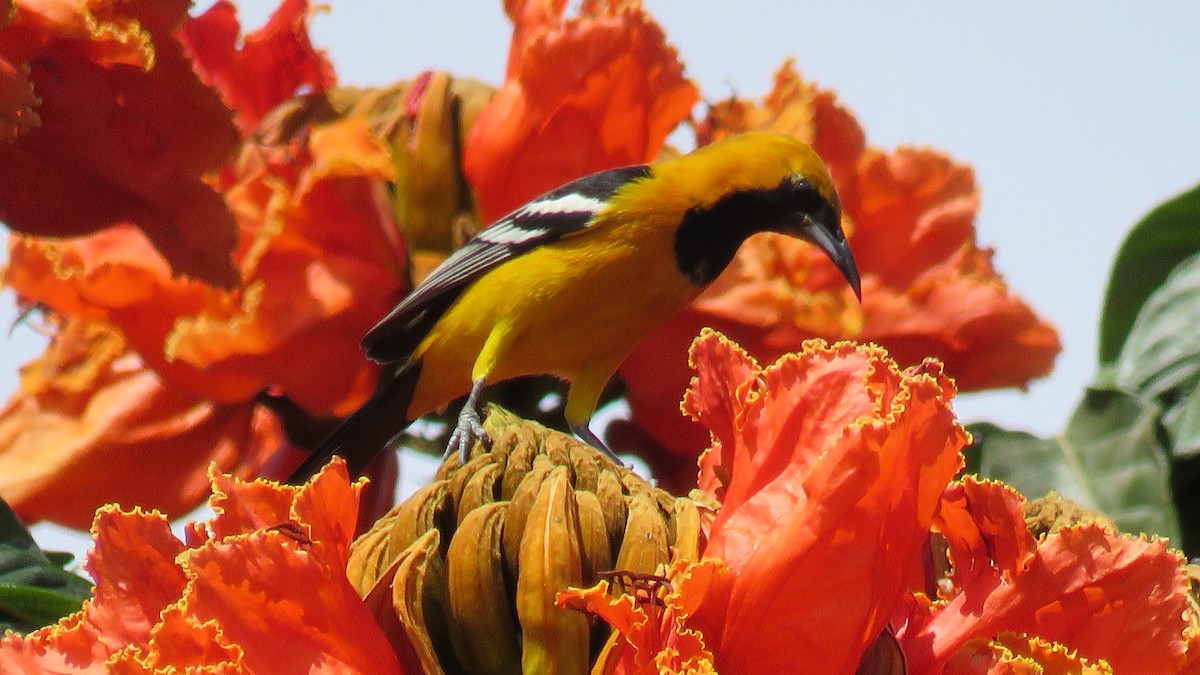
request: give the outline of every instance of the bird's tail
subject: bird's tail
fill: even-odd
[[[313,475],[335,455],[345,457],[351,477],[362,473],[370,462],[412,421],[407,418],[407,411],[421,371],[421,361],[415,361],[404,366],[392,379],[377,390],[370,399],[344,421],[314,449],[299,467],[292,472],[287,482],[291,484],[301,484]]]

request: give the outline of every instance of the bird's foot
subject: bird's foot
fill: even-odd
[[[457,423],[450,437],[444,457],[449,457],[453,452],[457,451],[460,457],[461,464],[465,465],[469,459],[471,450],[476,440],[481,441],[486,444],[490,443],[490,438],[482,425],[479,411],[472,405],[468,404],[464,406],[459,415]]]

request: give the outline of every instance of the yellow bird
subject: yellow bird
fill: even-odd
[[[613,169],[578,179],[539,197],[486,228],[450,256],[366,335],[362,344],[371,360],[400,364],[397,375],[315,449],[289,480],[304,481],[334,454],[345,456],[353,473],[360,472],[411,421],[468,394],[447,450],[466,454],[475,439],[483,437],[478,399],[485,384],[525,375],[552,374],[570,383],[565,415],[570,428],[585,441],[607,450],[587,426],[604,387],[637,343],[691,301],[728,266],[742,242],[755,233],[770,231],[801,238],[824,250],[859,295],[859,273],[840,224],[840,202],[825,164],[807,144],[787,136],[752,132],[702,147],[687,155],[654,163]]]

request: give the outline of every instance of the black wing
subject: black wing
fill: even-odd
[[[362,345],[371,359],[385,363],[406,360],[445,312],[468,285],[492,269],[537,247],[585,229],[614,193],[630,181],[648,176],[651,170],[645,165],[636,165],[596,173],[566,184],[531,201],[483,230],[444,261],[365,336]]]

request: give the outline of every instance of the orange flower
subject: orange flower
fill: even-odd
[[[236,115],[238,126],[244,136],[250,136],[264,116],[303,87],[314,92],[323,92],[337,81],[332,65],[321,51],[314,48],[309,39],[307,22],[311,11],[309,0],[284,0],[261,29],[244,37],[238,47],[241,26],[237,18],[237,7],[229,0],[220,0],[204,13],[187,21],[177,34],[201,79],[219,92]]]
[[[658,155],[668,134],[688,115],[698,96],[696,87],[683,77],[683,67],[659,25],[645,13],[638,0],[592,0],[582,3],[578,18],[564,18],[566,0],[515,0],[505,3],[505,11],[515,24],[505,82],[478,119],[467,142],[463,166],[478,196],[484,223],[489,223],[537,195],[570,180],[603,169],[649,161]]]
[[[324,126],[282,148],[247,147],[239,161],[224,177],[226,199],[235,206],[243,237],[236,255],[244,286],[228,292],[174,277],[166,264],[132,226],[115,227],[81,239],[62,241],[12,237],[6,279],[27,301],[45,304],[63,315],[115,325],[130,353],[93,366],[98,375],[83,382],[64,399],[55,389],[25,388],[0,415],[0,465],[6,468],[0,491],[24,517],[83,525],[99,504],[114,501],[187,512],[204,496],[205,468],[211,460],[240,475],[285,473],[296,456],[278,453],[284,448],[273,414],[257,402],[263,392],[284,398],[313,417],[347,414],[373,392],[379,367],[362,358],[357,339],[389,308],[403,287],[403,257],[383,194],[390,171],[389,157],[358,120]],[[156,474],[153,481],[131,480],[149,468]]]
[[[597,614],[616,630],[593,672],[632,673],[680,672],[781,673],[805,663],[822,672],[854,672],[868,648],[905,660],[910,673],[1107,672],[1175,673],[1196,660],[1187,647],[1197,645],[1182,558],[1162,541],[1118,535],[1095,524],[1070,525],[1036,540],[1026,527],[1020,497],[1000,484],[949,481],[962,466],[961,450],[968,438],[950,410],[954,386],[933,359],[902,371],[881,347],[813,341],[765,369],[723,336],[708,330],[693,345],[690,358],[697,371],[683,407],[710,431],[711,447],[701,459],[699,486],[721,503],[706,525],[707,542],[698,561],[678,560],[656,576],[615,573],[591,589],[560,594],[559,605]],[[926,562],[933,530],[947,541],[952,572],[938,579]],[[920,590],[928,584],[944,591],[932,602]]]
[[[698,374],[683,404],[687,411],[710,430],[713,445],[701,460],[700,487],[721,500],[700,564],[677,570],[672,579],[677,594],[694,587],[698,597],[669,598],[667,616],[701,635],[719,672],[788,672],[797,663],[820,663],[827,672],[853,672],[865,650],[875,641],[907,589],[912,570],[918,568],[939,497],[963,462],[959,452],[968,439],[949,409],[953,386],[933,360],[902,372],[881,348],[813,341],[765,369],[725,337],[708,330],[694,343],[690,356]],[[634,642],[633,632],[622,635],[641,656],[659,654],[670,643]],[[670,625],[645,635],[675,639]]]
[[[679,454],[694,455],[704,446],[701,432],[678,416],[674,404],[686,386],[689,371],[682,355],[690,338],[706,325],[719,328],[759,357],[773,358],[796,348],[807,337],[872,341],[886,346],[900,363],[915,363],[928,356],[939,358],[964,391],[1023,385],[1048,372],[1060,347],[1056,331],[1009,291],[991,264],[991,253],[976,246],[973,222],[979,199],[971,170],[929,150],[902,149],[888,153],[866,147],[861,127],[830,93],[801,80],[789,62],[777,73],[775,87],[761,106],[735,99],[718,104],[699,128],[698,140],[705,142],[745,130],[762,129],[793,134],[811,143],[827,159],[841,194],[849,238],[862,274],[863,299],[860,306],[829,261],[809,245],[778,235],[761,235],[745,243],[726,272],[687,309],[645,340],[621,368],[635,420],[658,441]]]
[[[898,635],[912,672],[977,672],[1023,655],[1023,648],[1063,654],[1119,672],[1181,673],[1189,640],[1187,582],[1180,553],[1168,549],[1164,540],[1115,534],[1096,524],[1071,525],[1035,540],[1025,527],[1022,497],[1003,484],[967,479],[947,490],[934,524],[947,541],[953,570],[940,598],[932,602],[918,593],[897,615]]]
[[[391,167],[388,154],[358,121],[345,121],[314,130],[309,137],[284,147],[247,146],[238,161],[224,177],[222,188],[238,217],[242,237],[236,256],[243,286],[227,292],[173,277],[167,266],[132,228],[116,227],[79,240],[59,241],[13,237],[5,279],[23,298],[49,306],[62,314],[106,321],[118,327],[147,364],[174,389],[225,404],[242,403],[271,387],[314,414],[346,414],[372,392],[378,368],[362,359],[357,339],[388,309],[402,290],[403,250],[396,241],[384,194]]]
[[[213,473],[211,506],[217,514],[210,522],[190,525],[186,544],[173,537],[163,514],[104,507],[91,527],[96,544],[86,566],[96,581],[94,596],[79,613],[26,636],[11,634],[0,640],[0,671],[9,672],[139,673],[143,672],[264,673],[289,672],[359,673],[402,673],[391,646],[344,574],[363,482],[350,483],[343,463],[335,460],[303,488],[285,487],[263,481],[246,483]]]
[[[597,660],[593,673],[618,673],[626,675],[716,674],[713,655],[700,631],[688,626],[689,619],[704,598],[715,574],[727,571],[717,559],[707,558],[699,563],[679,562],[673,564],[666,578],[632,578],[628,580],[604,581],[587,590],[572,589],[558,595],[558,606],[594,614],[611,626],[618,638],[609,641]],[[634,593],[618,591],[627,583],[633,587]]]
[[[114,3],[103,0],[20,0],[0,7],[0,133],[7,141],[0,148],[0,219],[15,231],[46,236],[77,236],[126,222],[137,226],[169,262],[174,271],[228,286],[238,281],[229,257],[236,242],[236,223],[227,206],[200,177],[224,164],[237,145],[238,134],[216,92],[201,84],[174,34],[186,17],[188,3],[142,0]]]
[[[265,394],[314,418],[348,414],[373,392],[379,368],[362,358],[357,339],[406,291],[406,253],[391,214],[386,184],[394,175],[390,154],[361,120],[337,120],[318,128],[281,118],[260,125],[262,116],[302,86],[318,89],[333,83],[330,65],[310,46],[307,35],[308,2],[287,0],[265,26],[236,47],[239,29],[230,4],[222,2],[178,30],[195,63],[173,37],[166,53],[157,42],[164,17],[151,22],[138,2],[120,4],[135,14],[121,19],[125,37],[113,37],[117,23],[92,36],[153,68],[146,83],[173,95],[157,70],[178,61],[188,74],[175,87],[188,83],[213,100],[227,126],[230,112],[192,73],[192,66],[234,106],[243,130],[266,126],[232,158],[226,145],[216,161],[194,167],[238,227],[233,261],[237,286],[226,290],[181,277],[140,222],[116,220],[109,228],[72,240],[11,236],[4,279],[27,304],[49,307],[59,316],[113,325],[127,354],[92,364],[95,375],[62,397],[56,387],[25,389],[0,415],[7,436],[0,445],[0,463],[11,468],[0,489],[24,515],[84,524],[100,502],[131,499],[142,505],[186,511],[204,496],[204,468],[212,460],[241,475],[265,469],[269,453],[281,449],[276,419],[256,401]],[[128,78],[115,65],[88,75],[121,95]],[[147,466],[172,472],[168,480],[131,481]],[[45,10],[49,17],[73,16],[81,40],[90,15]],[[41,30],[48,18],[30,13],[25,20]],[[286,471],[288,456],[278,454],[271,470]],[[88,96],[88,91],[65,91],[77,80],[67,79],[61,95]],[[146,452],[170,457],[148,466]],[[61,203],[90,203],[86,193]],[[170,27],[174,31],[186,16],[181,9]],[[15,34],[33,40],[28,26]]]
[[[21,390],[0,413],[0,494],[27,522],[49,519],[82,529],[87,527],[99,503],[150,504],[176,512],[187,512],[208,493],[207,466],[245,477],[257,475],[284,443],[274,415],[254,402],[223,405],[197,399],[167,386],[129,350],[120,334],[100,324],[73,320],[62,328],[45,354],[22,369]],[[153,480],[143,479],[148,466],[154,470]]]

